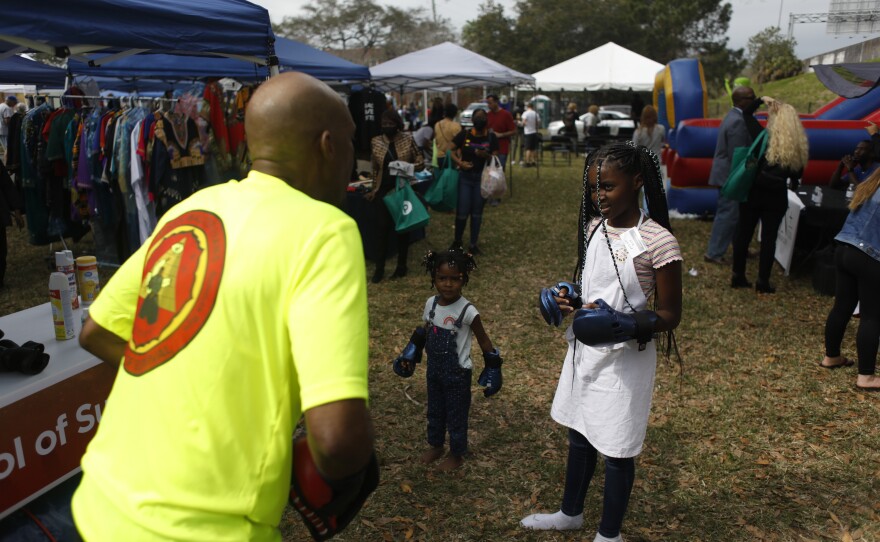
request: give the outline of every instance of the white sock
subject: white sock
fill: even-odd
[[[622,536],[619,534],[613,538],[608,538],[604,536],[597,532],[593,542],[623,542]]]
[[[583,514],[572,516],[568,516],[561,511],[551,514],[533,514],[521,520],[520,525],[528,529],[543,530],[570,530],[582,528],[583,523]]]

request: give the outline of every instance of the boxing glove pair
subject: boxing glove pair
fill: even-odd
[[[413,375],[416,364],[420,363],[426,342],[426,332],[424,327],[419,327],[414,330],[408,343],[400,354],[393,362],[393,371],[399,376],[407,378]],[[497,393],[502,388],[502,377],[501,366],[503,362],[499,351],[496,347],[493,351],[483,353],[485,366],[478,379],[478,383],[485,387],[484,396],[488,397]]]
[[[564,316],[556,300],[557,297],[569,300],[571,306],[576,310],[572,326],[575,337],[581,342],[590,346],[605,346],[636,339],[640,350],[652,339],[658,317],[654,311],[645,310],[632,313],[623,313],[612,308],[603,299],[597,299],[594,303],[599,307],[590,309],[582,309],[583,303],[579,286],[568,281],[560,281],[554,286],[542,289],[539,295],[538,306],[545,321],[550,325],[559,326]]]

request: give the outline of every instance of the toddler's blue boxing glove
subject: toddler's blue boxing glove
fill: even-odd
[[[578,309],[582,306],[581,293],[579,286],[573,283],[565,281],[560,281],[555,286],[548,288],[543,288],[539,295],[538,305],[543,317],[548,324],[558,327],[562,323],[563,315],[554,297],[562,297],[568,299],[574,308]]]
[[[415,369],[415,365],[421,361],[422,355],[426,340],[426,335],[424,327],[417,327],[414,331],[408,343],[402,352],[393,362],[393,370],[400,377],[407,378],[413,375]]]
[[[634,339],[638,342],[640,350],[644,349],[644,345],[652,339],[655,325],[658,319],[657,314],[653,311],[645,310],[632,313],[625,313],[614,310],[603,299],[598,299],[594,302],[600,307],[589,309],[581,309],[576,312],[572,326],[575,337],[581,342],[590,346],[606,346],[623,342]]]
[[[502,386],[502,374],[501,367],[503,363],[499,350],[496,348],[491,351],[483,353],[485,366],[478,379],[478,384],[485,387],[484,392],[484,397],[489,397],[499,392]]]

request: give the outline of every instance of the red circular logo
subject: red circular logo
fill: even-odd
[[[218,215],[205,211],[190,211],[165,224],[153,238],[146,256],[132,334],[125,353],[124,368],[129,373],[138,377],[170,360],[198,334],[212,312],[222,278],[226,249],[226,239],[223,224]]]

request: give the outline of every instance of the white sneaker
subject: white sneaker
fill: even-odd
[[[583,513],[576,516],[568,516],[561,511],[551,514],[533,514],[520,521],[521,526],[527,529],[540,530],[569,530],[580,529],[583,524]]]
[[[619,534],[613,538],[608,538],[604,536],[597,532],[593,542],[623,542],[622,536]]]

